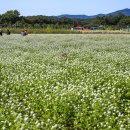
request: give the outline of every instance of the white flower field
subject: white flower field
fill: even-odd
[[[9,36],[5,35],[0,37],[0,129],[3,130],[130,130],[130,34],[54,34],[34,34],[23,37],[18,34],[13,34]]]

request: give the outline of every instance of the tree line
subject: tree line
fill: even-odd
[[[69,29],[74,26],[78,25],[89,26],[100,26],[104,28],[105,29],[118,29],[127,28],[129,25],[130,27],[130,16],[126,16],[122,14],[119,14],[115,16],[110,16],[112,15],[107,16],[103,16],[90,19],[74,19],[63,17],[64,18],[59,18],[51,16],[45,16],[41,15],[33,16],[21,16],[19,11],[17,10],[10,10],[4,13],[5,14],[0,14],[0,27],[3,28],[38,28],[43,28],[48,29],[46,28],[57,29]]]

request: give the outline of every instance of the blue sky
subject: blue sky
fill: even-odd
[[[130,0],[45,0],[7,0],[1,0],[0,5],[0,14],[4,13],[9,10],[11,10],[18,9],[16,10],[20,11],[21,15],[27,16],[28,15],[46,15],[50,16],[53,15],[70,14],[78,14],[93,15],[101,13],[109,13],[118,10],[126,8],[130,8]]]

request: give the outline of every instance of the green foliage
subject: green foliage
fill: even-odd
[[[11,11],[8,11],[4,14],[1,16],[1,21],[0,19],[1,23],[7,24],[5,25],[8,26],[8,24],[12,25],[16,23],[19,19],[19,17],[20,13],[16,10],[12,11],[14,10],[9,10]]]
[[[69,29],[53,29],[49,27],[45,28],[47,29],[39,28],[32,29],[30,28],[24,28],[27,29],[28,33],[31,34],[80,34],[83,32],[79,31],[72,31]],[[20,34],[22,30],[25,30],[21,28],[8,28],[11,32],[11,33],[16,34]],[[7,29],[7,28],[3,28],[3,32],[6,33]]]
[[[82,30],[84,31],[79,31],[77,30],[73,31],[69,29],[54,29],[50,27],[45,28],[47,29],[39,28],[34,28],[36,29],[31,28],[23,28],[25,29],[21,28],[5,28],[2,29],[4,34],[5,33],[7,32],[7,29],[9,29],[12,34],[21,34],[21,31],[25,30],[26,29],[27,29],[28,33],[31,34],[130,34],[130,32],[129,32],[125,30],[124,31],[122,30],[112,30],[112,28],[108,26],[107,28],[106,26],[107,30],[98,30],[86,31]]]
[[[38,28],[44,29],[48,28],[55,29],[69,29],[74,26],[78,25],[91,26],[101,26],[105,28],[110,28],[113,30],[118,29],[127,28],[127,27],[130,23],[129,21],[130,17],[128,16],[124,16],[123,14],[119,14],[115,16],[103,16],[91,19],[77,19],[63,18],[59,18],[47,16],[38,15],[36,16],[20,16],[20,13],[16,10],[11,10],[1,15],[0,16],[0,26],[2,27],[19,28],[27,28],[40,29]]]

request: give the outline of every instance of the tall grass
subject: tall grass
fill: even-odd
[[[75,31],[64,29],[35,29],[25,28],[25,29],[21,28],[10,28],[8,29],[12,32],[11,33],[18,34],[22,33],[20,32],[26,29],[29,33],[32,34],[80,34],[83,32],[79,31]],[[5,28],[3,28],[3,30],[5,33],[7,29]]]
[[[129,32],[126,30],[87,30],[89,31],[83,30],[84,31],[80,30],[74,30],[74,31],[67,29],[50,29],[52,28],[46,29],[39,29],[25,28],[30,34],[130,34],[130,32]],[[12,33],[16,34],[20,34],[22,30],[25,30],[22,28],[8,28],[11,32]],[[7,29],[5,28],[3,28],[3,30],[5,33]]]

